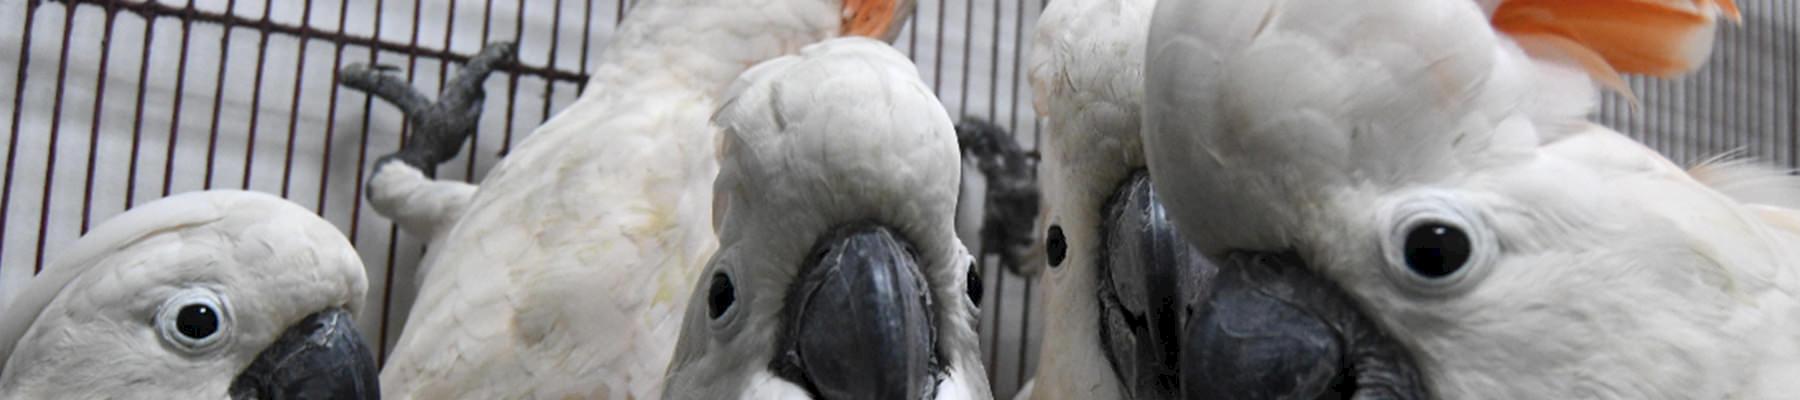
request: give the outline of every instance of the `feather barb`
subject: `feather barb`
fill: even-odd
[[[1711,52],[1715,20],[1722,15],[1736,21],[1741,17],[1733,0],[1504,0],[1492,11],[1491,22],[1497,30],[1516,39],[1527,52],[1534,57],[1571,62],[1585,69],[1606,87],[1618,90],[1624,87],[1620,73],[1642,74],[1668,78],[1692,71],[1702,65]]]

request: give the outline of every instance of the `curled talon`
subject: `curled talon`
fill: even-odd
[[[391,160],[397,160],[418,169],[427,176],[434,177],[436,166],[452,158],[461,151],[462,145],[477,127],[485,94],[481,83],[497,68],[512,63],[516,53],[516,45],[509,42],[491,43],[466,63],[458,74],[442,91],[435,102],[429,100],[403,79],[387,72],[399,71],[398,67],[382,64],[351,64],[340,70],[341,84],[378,97],[400,109],[414,129],[399,150],[382,157],[377,161],[377,168]]]
[[[988,181],[981,234],[981,252],[985,255],[998,255],[1006,268],[1017,275],[1032,276],[1042,267],[1032,258],[1034,245],[1037,241],[1035,224],[1041,200],[1036,174],[1037,158],[1022,150],[1007,131],[987,121],[972,117],[966,117],[956,125],[959,145],[962,149],[964,158],[971,160]]]

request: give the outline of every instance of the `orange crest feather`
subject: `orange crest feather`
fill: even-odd
[[[1739,19],[1739,11],[1733,0],[1502,0],[1491,16],[1492,23],[1497,30],[1514,38],[1532,56],[1570,61],[1585,69],[1606,87],[1629,94],[1618,74],[1627,73],[1671,77],[1692,71],[1704,63],[1711,51],[1713,26],[1717,17],[1723,15],[1735,21]]]
[[[896,26],[902,22],[908,14],[904,7],[908,6],[907,2],[895,0],[844,0],[843,5],[845,13],[841,23],[840,34],[869,37],[885,40],[890,40],[888,36],[897,31]]]

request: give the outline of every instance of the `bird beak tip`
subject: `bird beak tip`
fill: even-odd
[[[333,308],[310,315],[292,326],[262,352],[234,381],[230,389],[232,398],[303,398],[380,399],[378,369],[373,354],[356,328],[354,317],[344,308]]]

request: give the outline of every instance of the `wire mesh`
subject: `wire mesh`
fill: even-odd
[[[357,247],[370,271],[369,304],[359,322],[384,355],[406,318],[395,310],[410,309],[409,266],[419,261],[424,241],[399,231],[361,202],[363,182],[374,156],[396,150],[407,129],[405,118],[390,106],[337,86],[337,67],[362,61],[394,65],[423,92],[435,93],[457,66],[489,41],[518,40],[521,63],[485,83],[489,94],[481,126],[465,152],[439,171],[441,179],[478,180],[518,140],[574,99],[615,26],[630,13],[628,1],[540,0],[90,0],[28,1],[0,4],[0,32],[0,79],[0,106],[10,110],[0,202],[0,299],[8,298],[60,250],[92,226],[135,205],[176,193],[206,189],[244,189],[278,194],[311,209],[341,228]],[[1038,128],[1022,73],[1031,24],[1044,4],[1041,0],[923,0],[896,44],[918,62],[923,76],[952,113],[985,117],[1013,131],[1030,149]],[[981,267],[991,294],[983,305],[982,345],[997,395],[1007,397],[1028,374],[1035,355],[1033,285],[984,260]],[[966,182],[958,231],[974,239],[983,182],[976,176]]]

